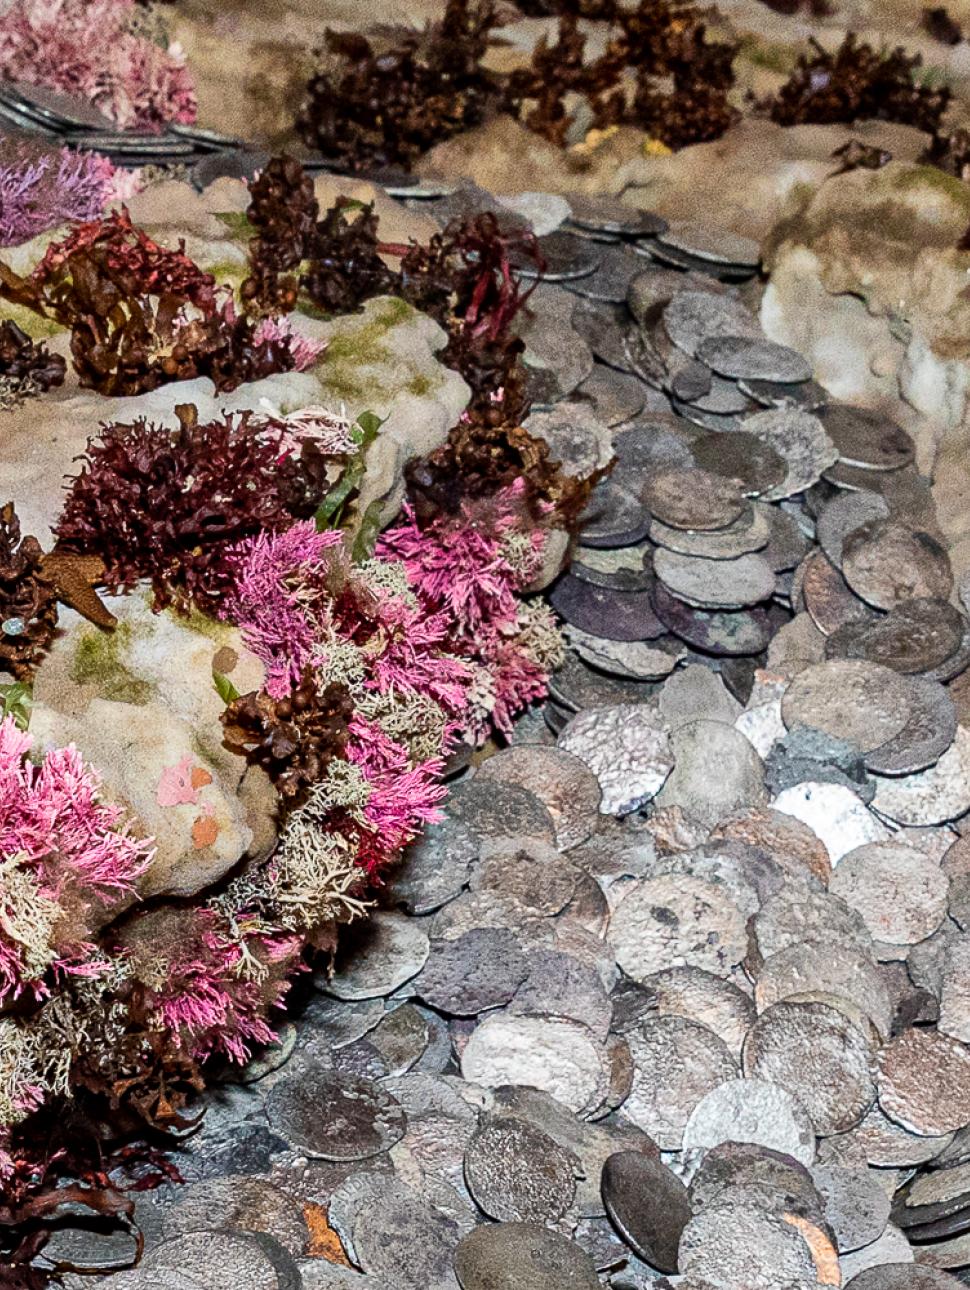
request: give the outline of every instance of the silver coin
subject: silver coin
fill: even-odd
[[[402,1108],[386,1090],[369,1080],[307,1071],[281,1081],[270,1090],[266,1104],[270,1124],[285,1139],[311,1157],[337,1161],[367,1159],[385,1152],[405,1135],[407,1121]]]
[[[786,1208],[794,1203],[809,1211],[820,1211],[820,1199],[810,1171],[793,1156],[760,1144],[728,1140],[715,1145],[706,1151],[690,1181],[689,1196],[694,1213],[729,1200],[738,1193],[774,1198],[772,1209]]]
[[[913,462],[915,448],[910,436],[888,417],[870,410],[842,404],[830,404],[822,415],[823,422],[845,465],[872,471],[895,471]]]
[[[586,510],[580,518],[582,543],[588,548],[611,548],[633,545],[645,538],[650,522],[650,517],[643,503],[636,494],[610,479],[602,481],[593,492]]]
[[[188,1284],[196,1283],[205,1290],[223,1290],[226,1285],[237,1284],[255,1290],[294,1290],[299,1286],[298,1273],[290,1259],[297,1280],[287,1283],[263,1243],[254,1236],[210,1230],[186,1234],[164,1242],[147,1253],[141,1267],[146,1272],[175,1272],[185,1277]]]
[[[841,568],[843,545],[846,537],[856,529],[872,520],[886,518],[889,513],[888,503],[879,494],[854,492],[839,494],[823,508],[817,519],[817,539],[827,557],[837,568]]]
[[[460,1242],[455,1255],[455,1268],[462,1290],[522,1290],[527,1286],[531,1290],[600,1290],[600,1282],[593,1263],[583,1249],[563,1236],[538,1224],[528,1223],[503,1223],[478,1227]]]
[[[740,378],[796,383],[810,379],[812,374],[811,366],[804,357],[788,347],[766,340],[722,335],[706,338],[697,349],[697,357],[705,364],[723,376],[736,380]]]
[[[529,973],[509,1006],[509,1012],[515,1015],[556,1016],[581,1022],[602,1042],[607,1041],[612,1015],[612,1008],[601,978],[596,968],[558,950],[538,949],[528,956]]]
[[[764,786],[764,765],[748,738],[733,727],[717,721],[696,720],[679,727],[672,736],[676,766],[656,799],[659,806],[681,806],[692,818],[711,827],[725,816],[741,808],[767,805],[767,793]]]
[[[737,557],[713,560],[700,557],[688,556],[659,547],[654,555],[654,567],[656,575],[670,593],[689,604],[702,609],[736,609],[761,603],[770,598],[775,586],[775,575],[767,563],[758,553],[749,553]]]
[[[766,1147],[792,1157],[803,1165],[811,1165],[815,1158],[816,1140],[810,1119],[799,1101],[783,1088],[755,1079],[734,1079],[725,1082],[705,1096],[695,1108],[684,1130],[683,1149],[707,1151],[723,1143],[748,1143]]]
[[[947,600],[954,584],[949,558],[943,548],[930,534],[889,519],[871,521],[854,530],[844,541],[842,571],[849,586],[865,601],[879,609],[890,610],[906,601],[924,596]]]
[[[571,194],[568,199],[572,213],[570,217],[571,222],[582,228],[633,237],[654,236],[665,231],[668,227],[667,221],[652,212],[634,207],[621,201],[581,194]]]
[[[464,1164],[466,1181],[476,1203],[489,1217],[503,1222],[516,1221],[555,1223],[566,1213],[575,1196],[578,1160],[535,1125],[514,1116],[496,1115],[486,1120],[468,1144]]]
[[[555,837],[555,828],[549,812],[536,795],[520,785],[508,783],[480,782],[473,778],[463,781],[452,788],[446,807],[447,815],[466,825],[478,838],[529,837],[552,843]]]
[[[722,529],[706,532],[671,528],[656,520],[651,521],[649,533],[651,541],[679,554],[706,559],[732,559],[761,550],[767,545],[770,532],[768,522],[761,513],[750,507],[736,521]]]
[[[669,1272],[678,1270],[677,1252],[681,1234],[692,1216],[685,1186],[666,1166],[635,1151],[625,1151],[611,1156],[604,1165],[601,1183],[604,1205],[614,1227],[633,1251],[653,1267]]]
[[[846,1283],[847,1290],[956,1290],[963,1282],[945,1272],[931,1267],[915,1265],[911,1263],[883,1263],[863,1270]]]
[[[962,815],[970,808],[970,731],[959,724],[950,746],[935,763],[926,769],[902,776],[874,775],[877,787],[872,807],[888,818],[900,824],[916,827],[945,823]]]
[[[387,1279],[401,1290],[454,1290],[457,1284],[452,1269],[453,1259],[460,1235],[456,1224],[414,1190],[395,1178],[388,1178],[377,1191],[373,1204],[359,1206],[353,1219],[353,1246],[357,1260],[366,1274]]]
[[[511,784],[523,787],[534,793],[546,807],[554,822],[557,845],[563,850],[587,840],[592,833],[600,806],[601,792],[595,777],[583,762],[565,751],[532,745],[509,748],[486,760],[478,769],[477,779],[488,784]]]
[[[691,453],[699,466],[715,474],[733,480],[746,496],[759,496],[782,483],[787,473],[786,461],[762,438],[738,429],[732,434],[714,433],[700,436],[690,444]]]
[[[760,339],[762,333],[754,317],[743,304],[729,296],[697,291],[680,291],[663,310],[663,323],[670,341],[690,357],[695,357],[702,342],[711,336],[734,336]]]
[[[664,628],[654,612],[649,590],[627,592],[608,587],[595,586],[568,573],[557,581],[548,596],[549,602],[559,615],[569,624],[591,635],[614,641],[641,642],[663,636]]]
[[[602,795],[600,810],[604,813],[623,816],[639,809],[654,797],[663,785],[674,764],[667,728],[659,712],[646,705],[621,704],[582,712],[572,717],[557,739],[557,746],[582,760],[596,776]]]
[[[689,1277],[710,1278],[722,1286],[744,1286],[746,1290],[776,1290],[780,1286],[809,1290],[821,1283],[836,1284],[831,1280],[832,1272],[838,1277],[838,1259],[833,1247],[825,1251],[830,1267],[820,1269],[815,1250],[828,1243],[824,1233],[805,1220],[793,1221],[794,1216],[776,1216],[758,1212],[739,1203],[710,1208],[695,1216],[684,1230],[680,1247],[680,1270]]]
[[[684,641],[711,655],[720,656],[739,656],[759,654],[771,640],[771,626],[765,609],[761,607],[731,611],[703,610],[694,607],[672,595],[658,582],[653,591],[653,604],[657,617],[669,631]]]
[[[783,458],[787,466],[786,476],[782,483],[762,493],[763,500],[777,501],[803,491],[818,481],[823,472],[836,462],[838,453],[818,417],[801,409],[777,408],[752,414],[742,420],[742,429],[761,438]]]
[[[880,1036],[887,1037],[891,1030],[893,1011],[888,989],[876,965],[865,952],[839,942],[828,941],[814,944],[798,943],[781,950],[765,960],[755,983],[755,1003],[760,1013],[774,1004],[803,995],[809,989],[843,999],[870,1018]]]
[[[592,272],[563,279],[564,285],[570,290],[589,299],[618,304],[625,302],[631,280],[642,270],[642,262],[633,249],[623,244],[609,244],[598,247],[598,263]],[[539,239],[541,248],[546,239]],[[573,237],[572,241],[578,242],[583,240]]]
[[[931,1029],[909,1028],[894,1038],[880,1051],[878,1059],[878,1077],[879,1103],[882,1111],[894,1121],[913,1132],[929,1136],[940,1135],[962,1128],[970,1122],[970,1049],[959,1041]]]
[[[745,1074],[788,1089],[803,1104],[819,1137],[844,1132],[859,1124],[876,1099],[876,1088],[872,1073],[876,1049],[871,1036],[855,1026],[844,1012],[824,1004],[784,1000],[766,1009],[748,1033],[742,1055]]]
[[[427,964],[414,982],[417,995],[433,1007],[456,1016],[474,1016],[487,1009],[508,1004],[528,973],[527,961],[514,934],[506,929],[481,927],[470,930],[454,940],[433,942]]]
[[[933,673],[947,663],[961,648],[967,624],[962,615],[948,602],[930,598],[902,602],[884,617],[845,625],[830,636],[825,645],[828,657],[862,658],[891,667],[901,673]]]
[[[693,221],[681,221],[672,225],[664,232],[657,234],[657,240],[662,246],[685,252],[699,259],[756,269],[760,262],[760,248],[754,240],[730,232],[722,228],[716,228]]]
[[[409,913],[417,915],[430,913],[458,895],[466,884],[479,853],[479,842],[472,830],[455,818],[447,818],[443,822],[426,826],[420,838],[405,848],[401,862],[394,872],[393,894]]]
[[[420,926],[403,914],[395,911],[375,911],[366,922],[355,928],[342,940],[334,974],[326,983],[326,991],[346,1001],[361,1000],[390,994],[417,974],[427,960],[429,949],[427,936]]]
[[[576,387],[574,397],[588,401],[594,414],[607,426],[614,426],[633,419],[643,410],[646,399],[646,387],[635,375],[615,371],[598,363],[590,375]]]
[[[737,520],[745,513],[746,502],[738,486],[732,481],[724,477],[701,469],[671,468],[653,475],[643,492],[643,499],[652,516],[666,526],[687,530],[714,530],[723,529]]]
[[[911,775],[934,766],[954,743],[958,727],[955,705],[944,687],[937,682],[924,677],[911,677],[909,681],[908,720],[899,733],[869,753],[865,759],[867,768],[875,773],[886,775]]]
[[[807,667],[794,678],[782,697],[782,717],[787,727],[805,726],[846,740],[861,752],[868,753],[899,735],[914,712],[912,697],[914,691],[905,678],[888,668],[861,660],[834,659]]]
[[[833,1231],[840,1254],[871,1244],[881,1236],[888,1222],[891,1204],[889,1196],[867,1168],[816,1164],[810,1173],[824,1204],[825,1217]]]
[[[809,412],[815,412],[824,407],[829,401],[828,392],[814,380],[796,383],[785,383],[754,379],[741,379],[738,384],[742,392],[764,407],[781,407],[800,408]]]
[[[574,236],[562,229],[537,239],[538,248],[545,266],[541,274],[534,260],[525,254],[511,256],[512,266],[518,275],[526,280],[541,276],[546,282],[567,282],[582,278],[594,272],[600,263],[600,255],[592,243]]]
[[[632,371],[624,344],[624,336],[629,320],[624,306],[580,298],[570,294],[570,299],[573,303],[572,327],[599,361],[621,372]]]

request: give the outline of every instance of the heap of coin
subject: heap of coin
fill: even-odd
[[[174,1160],[187,1184],[138,1196],[135,1218],[146,1240],[143,1264],[106,1280],[116,1290],[217,1290],[231,1283],[264,1290],[632,1290],[680,1286],[680,1290],[932,1290],[961,1284],[970,1261],[970,829],[970,735],[965,725],[970,633],[909,437],[888,418],[828,402],[799,354],[765,340],[744,296],[758,253],[745,242],[602,203],[576,202],[566,225],[542,239],[555,281],[539,286],[525,355],[547,404],[532,420],[567,466],[612,444],[617,467],[593,497],[571,568],[550,591],[570,644],[545,706],[523,719],[511,746],[461,773],[437,824],[411,849],[382,910],[343,946],[333,975],[321,971],[281,1042],[207,1100],[207,1117]],[[130,1266],[135,1238],[66,1222],[40,1257],[74,1290],[91,1283],[81,1272]],[[421,199],[461,202],[432,185]]]

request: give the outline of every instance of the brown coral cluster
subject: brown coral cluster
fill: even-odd
[[[57,620],[56,593],[43,574],[43,556],[39,542],[33,536],[23,536],[13,503],[8,503],[0,509],[0,669],[11,671],[16,678],[28,677],[53,637]]]
[[[43,343],[35,343],[14,321],[0,321],[0,407],[12,404],[28,396],[45,392],[63,383],[66,370],[65,360],[59,355],[51,354]]]

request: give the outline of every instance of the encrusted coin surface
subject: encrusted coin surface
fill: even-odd
[[[293,1076],[286,1076],[270,1090],[266,1104],[270,1125],[287,1141],[310,1157],[339,1161],[364,1160],[387,1151],[404,1136],[407,1125],[405,1113],[398,1102],[383,1088],[371,1080],[321,1073],[312,1069]]]
[[[883,840],[889,836],[888,829],[863,803],[855,792],[842,784],[813,781],[806,781],[780,792],[770,804],[778,811],[792,815],[809,826],[824,844],[834,865],[850,850],[867,842]]]
[[[970,731],[959,725],[950,746],[931,767],[916,773],[900,776],[876,775],[876,793],[872,804],[878,811],[899,824],[916,827],[945,823],[965,813],[970,807]]]
[[[929,597],[947,600],[952,589],[953,577],[948,555],[942,546],[929,534],[892,519],[870,521],[856,529],[846,537],[843,547],[842,571],[849,586],[866,602],[880,609],[889,610],[913,598]]]
[[[938,863],[915,848],[892,841],[865,845],[845,855],[833,873],[830,885],[831,892],[840,896],[860,913],[874,939],[892,944],[913,944],[932,934],[946,916],[949,882]]]
[[[722,890],[712,884],[697,878],[668,875],[632,882],[612,915],[608,936],[619,964],[633,980],[641,981],[676,962],[702,968],[719,976],[730,977],[732,968],[744,957],[747,946],[745,919],[741,912]]]
[[[723,476],[696,468],[671,468],[657,472],[647,483],[642,493],[645,504],[655,519],[672,528],[706,531],[723,528],[735,521],[746,511],[745,499],[736,484]]]
[[[855,1026],[843,1012],[824,1004],[784,1001],[767,1008],[747,1034],[743,1055],[745,1074],[788,1089],[805,1106],[817,1135],[824,1136],[844,1132],[859,1124],[877,1097],[873,1072],[875,1052],[871,1037]]]
[[[843,404],[831,403],[821,415],[827,432],[838,450],[841,459],[848,465],[875,471],[895,471],[911,463],[915,454],[914,442],[898,425],[889,418],[867,409]]]
[[[648,1134],[663,1150],[680,1150],[684,1127],[698,1102],[710,1091],[737,1075],[737,1066],[726,1045],[708,1028],[679,1016],[667,1016],[643,1021],[626,1036],[634,1064],[633,1087],[623,1106],[624,1117]]]
[[[878,1059],[878,1090],[880,1107],[887,1116],[912,1132],[925,1135],[939,1135],[965,1127],[970,1121],[970,1048],[960,1042],[933,1029],[910,1027],[881,1048]]]
[[[358,1263],[367,1274],[386,1279],[403,1290],[452,1290],[456,1285],[452,1264],[460,1233],[456,1223],[411,1187],[394,1177],[388,1177],[379,1188],[372,1204],[360,1206],[352,1221],[353,1245]]]
[[[809,1245],[791,1216],[761,1213],[744,1205],[726,1203],[703,1211],[692,1219],[684,1231],[680,1246],[680,1269],[688,1276],[711,1279],[715,1286],[744,1286],[746,1290],[777,1290],[781,1286],[807,1290],[819,1284],[818,1269]]]
[[[651,541],[679,554],[710,559],[732,559],[764,548],[768,543],[770,532],[768,522],[762,513],[749,508],[736,521],[722,529],[710,531],[684,530],[670,527],[655,520],[650,524],[649,533]]]
[[[745,1036],[756,1016],[753,1001],[733,982],[696,967],[677,964],[645,978],[643,984],[652,1000],[652,1007],[659,1016],[679,1016],[705,1026],[721,1039],[735,1058],[739,1057]]]
[[[663,634],[664,627],[655,614],[649,592],[645,590],[628,592],[608,587],[596,586],[568,573],[559,579],[549,593],[549,602],[567,623],[593,635],[610,640],[635,642],[653,639]]]
[[[824,1164],[816,1164],[811,1171],[812,1179],[824,1204],[825,1217],[832,1229],[840,1254],[871,1244],[882,1235],[889,1218],[891,1202],[885,1190],[867,1168]]]
[[[903,602],[883,617],[846,626],[833,634],[826,643],[826,652],[831,656],[862,658],[890,667],[903,674],[928,673],[944,664],[960,649],[967,625],[962,615],[948,602],[930,597]]]
[[[462,1053],[461,1067],[464,1078],[487,1088],[495,1088],[505,1084],[525,1084],[547,1091],[576,1113],[598,1100],[606,1085],[603,1060],[600,1050],[591,1033],[579,1024],[562,1020],[496,1014],[485,1019],[473,1032]]]
[[[683,555],[658,546],[654,558],[654,567],[658,578],[672,594],[699,608],[724,609],[738,608],[763,602],[772,595],[775,585],[774,572],[762,556],[752,553],[729,559],[707,559]]]
[[[666,1272],[677,1271],[677,1254],[680,1237],[692,1214],[685,1186],[665,1165],[636,1151],[623,1151],[610,1156],[603,1167],[601,1187],[606,1213],[616,1230],[631,1249],[653,1267]]]
[[[763,762],[751,743],[740,731],[723,722],[700,719],[681,724],[672,734],[675,766],[656,800],[660,806],[680,806],[700,823],[711,827],[723,817],[741,808],[767,805]]]
[[[558,737],[557,746],[581,759],[597,777],[602,796],[600,809],[604,814],[625,815],[639,809],[657,794],[673,767],[674,761],[668,729],[659,711],[650,706],[623,704],[596,708],[578,714],[569,721]]]
[[[340,999],[354,1001],[390,994],[419,972],[428,957],[429,948],[427,935],[420,926],[403,914],[392,911],[375,911],[369,920],[345,938],[338,958],[334,975],[326,984],[327,991]]]
[[[683,1149],[705,1151],[724,1143],[748,1143],[766,1147],[792,1157],[803,1165],[809,1165],[815,1160],[816,1138],[809,1116],[799,1101],[784,1088],[757,1079],[734,1079],[724,1083],[709,1093],[697,1104],[684,1129]]]
[[[498,1115],[488,1119],[471,1139],[465,1152],[464,1165],[465,1180],[475,1201],[489,1217],[502,1221],[555,1222],[565,1214],[575,1195],[578,1161],[538,1127],[514,1116]]]
[[[671,594],[660,582],[653,588],[652,599],[656,615],[669,630],[681,639],[713,655],[741,656],[756,654],[765,648],[771,637],[771,625],[765,608],[757,606],[740,610],[703,610],[690,605]]]
[[[744,305],[732,297],[709,292],[680,291],[663,310],[663,322],[666,332],[673,344],[691,357],[696,356],[698,347],[708,337],[725,335],[761,339],[761,330],[754,318]]]
[[[734,481],[746,496],[758,496],[781,483],[788,472],[785,461],[766,440],[741,429],[730,434],[716,433],[702,435],[690,444],[690,450],[698,465],[703,469]]]
[[[870,1018],[880,1035],[886,1037],[892,1031],[892,1004],[887,987],[876,965],[864,950],[834,942],[794,943],[766,959],[755,982],[755,1002],[760,1012],[778,1002],[800,996],[809,991],[823,992],[845,1000]]]
[[[431,912],[459,894],[467,882],[478,855],[479,842],[472,830],[455,818],[447,818],[440,823],[428,825],[421,836],[405,849],[400,865],[395,869],[393,890],[395,896],[412,915],[419,915]]]
[[[908,700],[911,691],[905,680],[892,670],[866,661],[836,659],[810,666],[794,678],[782,697],[782,717],[789,729],[799,726],[806,726],[846,740],[862,752],[868,752],[882,745],[902,731],[910,714]]]
[[[707,338],[697,347],[697,358],[720,374],[734,379],[743,378],[769,380],[777,382],[796,382],[811,379],[812,367],[803,356],[790,348],[761,338],[757,339],[721,335]]]
[[[825,431],[821,422],[815,415],[800,409],[778,408],[752,414],[743,420],[741,429],[764,440],[785,462],[787,467],[785,479],[779,484],[765,491],[761,496],[766,500],[779,500],[803,491],[818,481],[824,471],[836,462],[838,453]]]
[[[506,928],[478,927],[453,940],[433,942],[427,963],[415,982],[416,993],[433,1007],[457,1016],[473,1016],[489,1008],[501,1006],[510,1001],[528,973],[527,961],[514,934]]]
[[[480,782],[515,784],[526,788],[543,802],[554,822],[557,845],[563,850],[587,840],[593,831],[600,807],[601,793],[597,780],[583,761],[562,750],[532,744],[509,748],[486,760],[476,774]]]
[[[600,1283],[593,1262],[581,1247],[554,1231],[535,1223],[504,1223],[480,1226],[463,1238],[455,1252],[455,1268],[462,1290],[522,1290],[527,1286],[531,1290],[600,1290]]]

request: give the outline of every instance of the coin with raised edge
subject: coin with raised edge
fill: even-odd
[[[727,1142],[756,1144],[790,1156],[803,1165],[811,1165],[815,1159],[816,1141],[814,1130],[807,1113],[801,1103],[785,1089],[758,1079],[738,1079],[728,1080],[709,1093],[697,1104],[684,1129],[683,1149],[705,1151]]]
[[[630,1248],[651,1266],[662,1271],[675,1272],[678,1265],[677,1253],[681,1235],[692,1215],[684,1183],[661,1162],[634,1151],[623,1151],[610,1156],[603,1167],[601,1189],[606,1212],[615,1229]]]
[[[476,778],[483,783],[513,784],[524,787],[535,794],[546,807],[554,822],[557,845],[563,850],[585,841],[592,834],[599,811],[601,792],[597,780],[584,762],[563,750],[533,745],[511,747],[488,759],[479,767]]]

